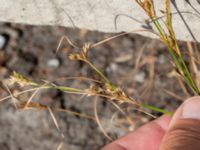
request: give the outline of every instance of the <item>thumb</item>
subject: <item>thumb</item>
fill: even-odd
[[[200,150],[200,97],[194,97],[189,99],[181,105],[174,115],[170,123],[168,132],[166,134],[161,144],[160,150]]]

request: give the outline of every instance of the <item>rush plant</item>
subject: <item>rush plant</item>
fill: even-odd
[[[134,99],[128,95],[125,91],[111,81],[90,59],[88,55],[91,49],[99,45],[104,43],[109,40],[126,34],[123,33],[114,37],[104,40],[94,44],[87,43],[82,47],[75,46],[68,38],[66,38],[69,44],[79,50],[78,52],[72,53],[69,56],[70,59],[74,61],[81,61],[85,63],[93,69],[101,79],[100,81],[93,81],[99,83],[91,86],[85,89],[74,88],[70,87],[57,85],[52,82],[43,82],[39,83],[31,80],[17,72],[14,72],[10,79],[11,83],[16,83],[22,86],[32,86],[32,89],[26,91],[30,92],[35,91],[31,97],[26,103],[19,101],[17,101],[19,108],[31,108],[48,109],[48,107],[39,104],[30,100],[34,97],[38,90],[45,89],[54,89],[73,94],[79,94],[87,96],[103,97],[112,102],[119,103],[126,103],[138,108],[142,109],[144,108],[170,115],[174,113],[169,111],[146,104]],[[200,91],[184,59],[178,44],[174,30],[172,24],[172,17],[170,4],[170,0],[165,0],[166,8],[166,21],[165,25],[161,24],[160,20],[159,20],[155,10],[154,1],[152,0],[135,0],[139,6],[143,9],[152,21],[157,30],[157,34],[166,46],[173,59],[175,66],[179,73],[194,93],[196,95],[200,95]],[[12,95],[2,99],[3,100],[13,97]],[[22,95],[25,92],[21,92]],[[59,111],[64,111],[63,109]]]
[[[156,28],[158,32],[160,38],[164,43],[167,47],[167,48],[173,59],[176,67],[179,72],[179,73],[184,79],[187,84],[191,89],[193,91],[195,95],[200,95],[200,91],[194,79],[193,78],[191,73],[188,67],[185,62],[177,41],[175,33],[173,28],[172,21],[171,5],[171,1],[169,0],[165,0],[166,12],[166,25],[167,26],[163,27],[156,14],[154,3],[154,1],[152,0],[135,0],[141,7],[146,13],[152,21]]]

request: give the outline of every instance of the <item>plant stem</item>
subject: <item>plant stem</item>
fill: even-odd
[[[37,87],[47,89],[57,89],[58,90],[72,92],[79,93],[83,92],[83,90],[75,88],[68,87],[62,86],[51,85],[47,85],[37,84]]]
[[[188,85],[195,94],[200,95],[200,92],[194,80],[193,79],[191,74],[184,60],[182,55],[181,54],[177,56],[177,55],[172,48],[168,46],[167,48],[174,60],[176,65],[180,72],[183,77]]]
[[[156,107],[151,105],[145,104],[142,103],[141,106],[148,109],[158,112],[168,115],[172,116],[173,114],[173,112],[163,109],[159,108]]]
[[[176,51],[171,47],[167,38],[166,37],[165,31],[164,30],[157,19],[155,18],[150,18],[152,19],[154,24],[158,30],[160,34],[162,39],[167,46],[167,48],[169,52],[173,58],[178,69],[188,85],[192,90],[195,94],[200,95],[200,91],[199,91],[198,87],[193,79],[191,74],[185,62],[181,53],[177,55]]]
[[[116,88],[112,82],[99,70],[96,66],[89,61],[88,60],[84,60],[91,68],[95,70],[100,77],[108,84],[113,88],[115,89]]]

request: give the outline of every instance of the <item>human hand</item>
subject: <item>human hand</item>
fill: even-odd
[[[102,150],[187,150],[200,150],[200,97],[192,97],[186,101],[179,107],[175,113],[172,118],[168,116],[163,116],[149,123],[121,138],[104,147]]]

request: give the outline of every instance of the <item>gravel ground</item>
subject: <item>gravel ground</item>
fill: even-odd
[[[91,50],[89,56],[92,62],[96,64],[113,82],[119,85],[131,96],[140,100],[158,107],[173,110],[188,96],[182,90],[179,85],[170,62],[170,57],[165,47],[160,41],[150,39],[134,34],[127,35],[105,43]],[[81,47],[85,42],[95,43],[109,37],[115,34],[108,34],[91,31],[46,26],[40,27],[35,27],[26,25],[10,24],[0,24],[0,78],[2,82],[9,77],[14,70],[28,77],[37,81],[44,80],[48,81],[62,77],[68,77],[85,76],[96,79],[100,79],[86,64],[78,62],[70,61],[67,56],[75,50],[65,40],[60,47],[60,51],[56,54],[56,50],[59,42],[62,36],[66,35],[75,43]],[[69,113],[54,112],[55,117],[60,127],[60,131],[58,131],[49,112],[38,110],[17,110],[14,106],[13,99],[1,102],[0,109],[0,144],[1,150],[44,150],[57,149],[60,143],[64,143],[63,149],[72,150],[98,150],[109,141],[102,132],[95,121],[77,116]],[[126,120],[113,105],[105,99],[98,99],[98,103],[97,107],[98,115],[103,127],[109,135],[114,139],[127,133],[128,130],[134,129],[152,118],[136,111],[133,106],[121,105],[123,109],[129,109],[128,114],[133,121],[132,127],[122,121]],[[75,95],[67,94],[54,90],[43,90],[38,93],[33,100],[52,107],[66,109],[89,115],[94,117],[94,98],[90,97],[83,97]],[[62,80],[57,83],[64,85],[81,88],[85,88],[92,83],[89,83],[77,80]],[[4,85],[1,82],[0,97],[2,98],[9,94]],[[22,88],[14,86],[8,87],[13,94],[17,92]],[[16,98],[27,100],[30,96],[30,92]],[[186,44],[181,42],[182,51],[186,51]],[[150,112],[157,116],[162,115],[158,113]],[[63,140],[61,136],[62,132],[65,135]]]

